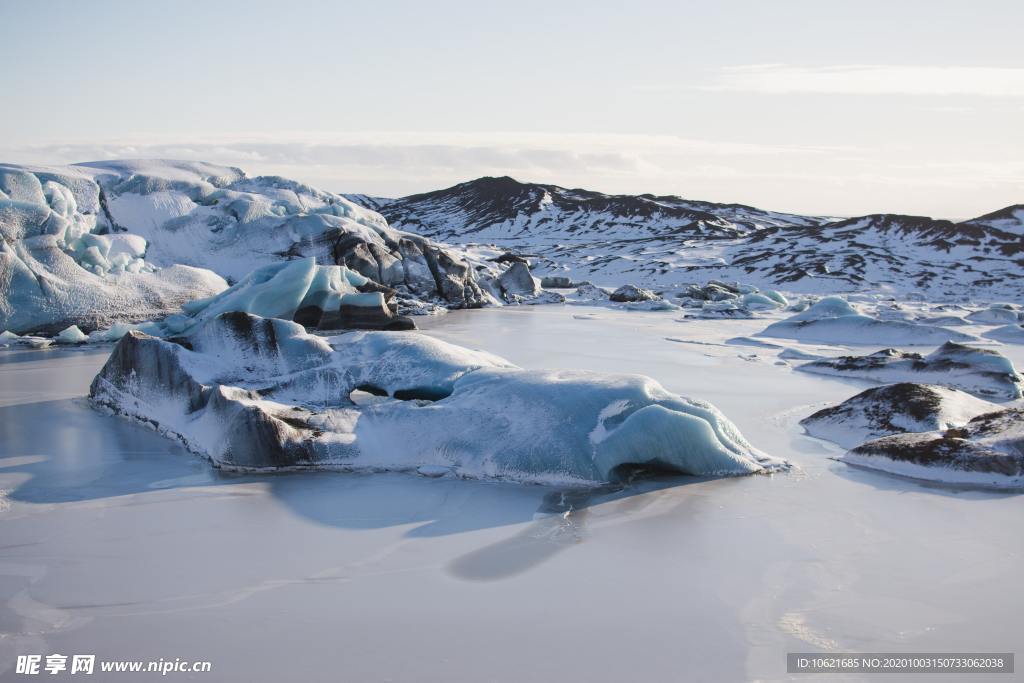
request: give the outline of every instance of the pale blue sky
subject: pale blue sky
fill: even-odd
[[[616,192],[656,192],[784,210],[838,214],[895,211],[963,218],[1024,200],[1024,52],[1021,48],[1024,3],[923,1],[515,2],[44,2],[0,0],[0,161],[62,163],[117,156],[176,156],[234,164],[252,173],[280,173],[332,190],[394,195],[433,189],[488,173]]]

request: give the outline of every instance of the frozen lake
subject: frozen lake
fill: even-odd
[[[42,351],[0,350],[0,679],[12,679],[15,654],[96,653],[99,659],[187,659],[212,661],[214,681],[701,681],[788,680],[785,653],[792,651],[1024,651],[1024,499],[1020,495],[940,488],[849,467],[830,459],[840,449],[803,435],[797,421],[819,407],[848,398],[870,384],[799,373],[776,362],[777,349],[725,343],[764,328],[764,320],[676,322],[679,314],[628,312],[568,305],[455,312],[425,322],[428,334],[502,355],[525,368],[556,367],[648,374],[672,391],[714,402],[756,447],[797,465],[790,474],[711,480],[677,477],[595,492],[389,474],[310,473],[255,476],[223,474],[150,430],[92,410],[83,397],[110,348]],[[1000,348],[1022,367],[1021,346]]]

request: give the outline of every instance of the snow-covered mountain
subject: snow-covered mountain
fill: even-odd
[[[938,297],[962,297],[970,293],[983,298],[1016,297],[1024,288],[1024,206],[1015,206],[960,223],[930,218],[881,214],[846,219],[778,213],[735,204],[720,204],[649,195],[616,195],[487,177],[433,192],[396,199],[352,195],[353,200],[374,207],[396,227],[454,244],[493,247],[535,257],[540,272],[616,285],[628,281],[654,288],[721,277],[806,292],[876,290],[906,293],[917,291]]]

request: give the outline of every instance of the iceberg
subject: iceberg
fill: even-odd
[[[165,324],[173,333],[184,334],[226,312],[245,312],[264,317],[292,320],[306,326],[327,329],[410,329],[415,327],[409,318],[395,315],[390,304],[394,292],[343,266],[318,266],[313,257],[261,267],[249,274],[235,285],[216,296],[186,304],[183,308],[183,315],[168,319]]]
[[[91,385],[90,398],[97,404],[150,425],[210,459],[217,466],[242,469],[325,467],[356,470],[449,471],[458,476],[544,483],[588,483],[612,481],[634,468],[654,468],[694,475],[736,475],[779,470],[787,465],[753,448],[727,418],[707,402],[676,396],[648,377],[559,370],[525,370],[489,353],[467,349],[415,332],[356,331],[328,338],[308,334],[298,323],[227,311],[203,322],[184,336],[165,340],[134,331],[123,337]]]
[[[54,339],[54,341],[59,344],[79,344],[88,342],[89,337],[82,332],[77,326],[73,325],[61,331]]]
[[[933,345],[953,341],[957,342],[978,341],[978,337],[936,326],[899,320],[882,320],[859,313],[849,302],[842,298],[833,296],[823,298],[805,310],[785,320],[773,323],[757,336],[794,339],[799,341],[838,344],[871,345],[876,344],[911,345]]]
[[[770,289],[762,290],[752,285],[713,280],[702,286],[694,284],[689,285],[677,296],[684,306],[700,309],[693,317],[708,318],[754,318],[756,312],[776,310],[787,306],[788,302],[782,294]]]

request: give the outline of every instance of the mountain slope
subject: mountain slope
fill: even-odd
[[[961,297],[970,292],[990,299],[1018,295],[1024,287],[1024,206],[1013,206],[960,223],[921,217],[881,214],[843,219],[777,213],[737,204],[719,204],[652,195],[616,195],[487,177],[441,190],[397,199],[366,198],[396,227],[455,244],[474,246],[488,245],[535,257],[539,271],[612,284],[631,282],[656,288],[713,278],[737,279],[761,286],[783,286],[793,291],[852,291],[869,289],[905,293],[916,291],[938,297]]]

